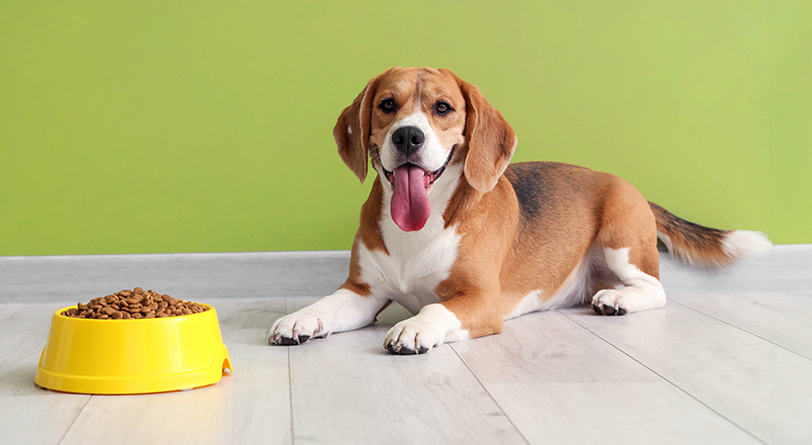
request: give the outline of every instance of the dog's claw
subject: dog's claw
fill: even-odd
[[[284,346],[297,345],[298,343],[297,341],[292,338],[286,337],[277,337],[279,338],[274,338],[272,344],[278,346]]]
[[[301,335],[294,339],[294,338],[283,336],[279,336],[274,338],[272,344],[276,346],[288,346],[299,345],[307,342],[311,337],[307,335]]]
[[[386,349],[389,353],[397,355],[413,355],[422,354],[428,351],[430,349],[424,346],[419,346],[417,350],[406,347],[401,346],[399,347],[394,344],[390,344],[386,346]]]
[[[614,315],[619,316],[624,315],[628,312],[624,308],[618,307],[620,308],[615,308],[612,306],[604,304],[602,305],[597,305],[593,304],[592,307],[594,312],[599,315]]]

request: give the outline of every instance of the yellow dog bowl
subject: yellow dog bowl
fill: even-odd
[[[131,394],[163,392],[194,388],[214,384],[220,380],[224,369],[232,370],[227,349],[223,343],[216,311],[212,306],[202,304],[209,310],[195,314],[173,317],[149,319],[111,320],[83,319],[64,316],[60,314],[71,307],[60,309],[53,314],[48,340],[41,356],[34,382],[41,387],[64,392],[92,394]]]

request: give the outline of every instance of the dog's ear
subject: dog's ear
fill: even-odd
[[[352,104],[343,110],[338,119],[333,131],[333,135],[337,145],[339,154],[346,165],[363,183],[367,175],[368,169],[368,144],[370,133],[370,124],[372,104],[377,88],[387,71],[370,80],[366,86],[355,99]]]
[[[464,175],[469,184],[477,190],[483,193],[492,190],[507,167],[514,153],[517,143],[517,136],[500,112],[492,106],[475,85],[462,81],[457,77],[458,84],[466,101],[466,137],[467,153],[464,165]]]

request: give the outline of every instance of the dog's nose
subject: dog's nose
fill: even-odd
[[[408,156],[419,149],[425,141],[425,134],[419,128],[412,126],[403,126],[395,131],[392,136],[392,142],[398,150]]]

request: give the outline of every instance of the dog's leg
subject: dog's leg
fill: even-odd
[[[610,315],[622,315],[627,313],[663,307],[666,302],[666,296],[659,279],[659,253],[657,249],[656,226],[655,217],[647,201],[634,187],[619,178],[614,178],[609,192],[605,199],[600,222],[600,230],[592,246],[603,256],[604,274],[600,280],[610,285],[622,285],[620,289],[606,289],[598,291],[593,297],[592,304],[594,311],[599,314]]]
[[[594,296],[592,302],[593,309],[596,313],[604,315],[622,315],[632,312],[663,307],[666,302],[666,296],[663,288],[658,278],[643,271],[630,261],[629,254],[630,248],[615,249],[611,248],[604,248],[603,252],[606,266],[614,274],[623,287],[619,289],[606,289],[598,291]],[[653,252],[656,256],[656,248]]]
[[[291,314],[282,317],[275,322],[269,331],[269,343],[276,345],[294,345],[304,343],[313,338],[322,338],[332,333],[352,330],[367,326],[373,323],[376,316],[389,300],[372,296],[363,296],[347,289],[341,288],[331,295],[323,298],[313,304]]]

